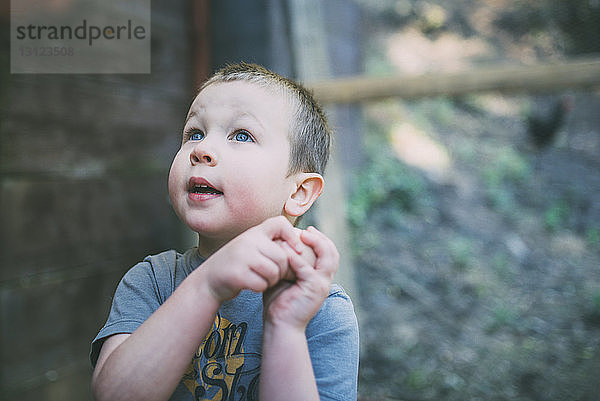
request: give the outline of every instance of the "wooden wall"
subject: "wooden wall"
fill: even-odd
[[[89,344],[105,320],[116,283],[127,269],[148,254],[171,248],[183,249],[186,234],[169,206],[166,180],[170,162],[179,145],[181,128],[194,91],[192,17],[190,0],[152,0],[152,73],[148,75],[11,75],[8,71],[8,19],[5,11],[2,16],[2,67],[0,84],[0,399],[26,401],[30,400],[83,401],[91,399],[89,388],[91,369],[88,359]]]

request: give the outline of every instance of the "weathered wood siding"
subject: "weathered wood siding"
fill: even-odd
[[[78,401],[91,399],[89,388],[91,369],[88,361],[89,343],[104,322],[116,284],[127,269],[146,255],[170,248],[182,248],[184,239],[183,228],[170,208],[167,190],[167,175],[170,162],[179,145],[182,124],[194,91],[192,65],[191,2],[186,0],[152,0],[152,74],[145,75],[9,75],[7,58],[8,37],[2,36],[2,68],[0,86],[0,346],[0,399],[25,401],[30,400]],[[7,28],[8,16],[2,18],[3,28]]]

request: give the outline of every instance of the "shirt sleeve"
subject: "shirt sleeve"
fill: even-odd
[[[95,367],[104,340],[112,335],[124,333],[133,333],[163,303],[170,294],[168,289],[162,288],[158,284],[163,278],[169,283],[169,277],[157,277],[157,274],[171,276],[170,270],[160,262],[167,262],[155,259],[160,258],[166,259],[171,255],[163,254],[147,258],[130,269],[122,278],[116,289],[107,321],[92,342],[90,354],[90,361]],[[153,266],[158,262],[160,266]]]
[[[329,400],[344,401],[357,399],[357,391],[359,356],[359,338],[358,325],[353,305],[350,298],[340,286],[334,285],[320,310],[309,324],[306,331],[310,355],[321,400]]]

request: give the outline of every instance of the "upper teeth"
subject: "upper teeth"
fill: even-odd
[[[204,184],[195,184],[193,188],[193,191],[208,193],[211,192],[218,193],[221,192],[212,187],[208,185]]]

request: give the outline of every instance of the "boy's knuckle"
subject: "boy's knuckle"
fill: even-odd
[[[275,265],[279,268],[280,267],[284,267],[282,266],[287,265],[287,258],[286,256],[281,254],[278,254],[273,257],[273,261]]]
[[[323,280],[319,280],[318,290],[320,294],[326,294],[329,292],[330,284],[330,280],[324,279]]]
[[[272,224],[279,225],[277,226],[282,225],[287,221],[285,217],[283,216],[278,216],[268,219],[270,220]]]
[[[331,268],[336,265],[336,259],[334,255],[326,255],[328,256],[323,257],[322,264],[323,265],[325,269],[329,270],[333,269]]]
[[[230,277],[230,281],[232,285],[232,286],[237,288],[240,287],[244,276],[238,271],[233,271]]]

